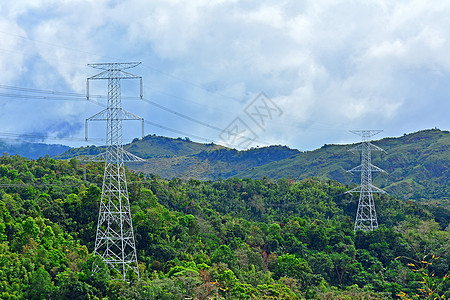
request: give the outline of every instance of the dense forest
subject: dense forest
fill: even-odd
[[[357,198],[345,193],[351,187],[334,181],[307,178],[300,181],[289,179],[218,179],[214,181],[163,179],[156,175],[128,172],[128,184],[141,278],[131,277],[126,282],[109,278],[105,271],[93,273],[91,265],[103,263],[92,255],[103,174],[103,164],[91,163],[86,166],[86,180],[82,164],[77,159],[57,160],[47,157],[31,160],[22,157],[3,155],[0,159],[0,298],[5,299],[395,299],[421,299],[450,298],[450,211],[443,206],[401,200],[383,194],[375,199],[380,227],[374,232],[353,232],[353,224]]]

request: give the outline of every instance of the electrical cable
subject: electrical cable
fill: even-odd
[[[29,88],[13,86],[5,85],[1,85],[0,83],[0,88],[3,89],[20,91],[30,93],[48,94],[55,95],[59,95],[83,99],[87,99],[85,94],[69,92],[56,91],[52,90],[48,90]],[[89,95],[90,97],[99,98],[104,98],[106,99],[108,97],[101,95]],[[20,94],[7,94],[10,95],[16,95],[20,96],[29,97],[28,96]],[[137,97],[132,97],[137,99],[139,98]]]
[[[10,133],[0,132],[0,136],[5,137],[9,137],[17,139],[39,139],[43,140],[48,139],[66,141],[85,141],[85,138],[71,137],[61,137],[44,135],[28,134],[24,134]],[[100,138],[94,138],[91,140],[98,141],[104,141],[104,139]]]
[[[167,127],[167,126],[162,125],[148,121],[144,120],[144,123],[148,124],[152,126],[160,128],[165,130],[170,131],[174,133],[180,134],[200,140],[202,140],[209,143],[214,142],[210,139],[187,133],[183,131]]]
[[[188,120],[199,124],[212,129],[222,132],[224,130],[222,129],[204,122],[191,117],[184,114],[178,112],[174,110],[157,103],[152,101],[145,98],[142,98],[143,101],[159,108],[168,112],[176,115],[183,118]]]
[[[204,126],[217,131],[221,133],[225,133],[225,129],[220,128],[209,124],[199,120],[173,110],[157,103],[144,98],[141,100],[148,103],[168,112],[176,115],[180,117],[196,123]],[[267,145],[269,145],[269,143],[260,140],[254,139],[251,141]],[[202,138],[200,139],[204,140],[206,139]]]
[[[69,92],[63,92],[48,90],[37,89],[20,87],[13,86],[3,85],[0,84],[0,88],[5,89],[21,91],[36,93],[51,94],[58,95],[82,97],[84,97],[86,96],[81,94]]]
[[[199,84],[175,75],[170,74],[145,64],[140,65],[152,71],[170,78],[187,84],[205,91],[205,92],[225,98],[237,101],[239,101],[239,99],[211,91]],[[57,48],[60,48],[80,53],[88,54],[93,56],[102,57],[114,60],[118,60],[119,59],[100,55],[86,51],[81,50],[66,46],[56,44],[44,41],[35,40],[28,37],[16,34],[8,33],[9,32],[0,31],[1,34],[18,37],[18,38],[36,43],[42,44]]]
[[[12,94],[0,93],[0,97],[12,98],[27,99],[47,100],[56,101],[86,101],[86,99],[71,97],[52,97],[42,96],[30,95]]]
[[[38,89],[19,87],[16,86],[0,85],[0,88],[5,89],[34,93],[56,95],[63,95],[68,97],[51,97],[30,95],[10,94],[0,93],[0,97],[5,97],[29,99],[69,101],[86,101],[86,96],[82,94],[49,90]],[[145,98],[142,98],[143,101],[177,116],[217,131],[223,133],[225,130],[197,119],[184,114]],[[212,139],[205,138],[194,134],[190,134],[180,130],[175,129],[149,121],[145,121],[147,124],[169,131],[180,134],[210,143]],[[87,100],[95,104],[105,107],[105,105],[91,99],[91,95]],[[269,143],[254,139],[252,141],[266,145]],[[128,99],[139,99],[139,97],[124,97]],[[105,98],[105,96],[95,95],[92,97]]]

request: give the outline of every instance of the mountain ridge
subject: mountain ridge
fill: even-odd
[[[359,176],[350,174],[346,171],[360,164],[360,157],[347,151],[357,144],[326,144],[320,148],[310,151],[302,151],[279,145],[253,148],[241,151],[212,143],[206,144],[193,142],[186,138],[171,138],[153,135],[148,135],[142,139],[136,139],[124,146],[124,149],[145,159],[145,162],[133,163],[128,164],[129,169],[139,172],[158,174],[165,179],[177,177],[182,179],[211,180],[234,177],[259,179],[264,177],[274,179],[288,178],[300,180],[310,177],[326,180],[335,180],[348,185],[359,183]],[[449,193],[450,137],[449,130],[429,129],[403,135],[399,137],[389,137],[372,141],[372,143],[384,149],[386,153],[373,153],[372,158],[373,164],[387,171],[387,175],[375,174],[373,179],[375,185],[404,200],[449,200]],[[104,151],[104,147],[89,146],[71,149],[53,157],[59,159],[79,158],[96,155]]]
[[[288,178],[301,180],[308,177],[335,180],[345,184],[354,184],[359,182],[359,177],[346,172],[361,163],[359,156],[347,151],[358,143],[348,145],[326,144],[319,149],[304,152],[279,145],[251,149],[240,151],[213,144],[204,144],[192,142],[187,139],[174,139],[152,135],[141,139],[136,139],[131,143],[124,146],[125,149],[146,159],[146,162],[128,164],[129,169],[146,173],[156,173],[165,178],[178,177],[184,179],[213,180],[219,178],[239,177],[256,179],[265,177],[273,179]],[[386,153],[373,153],[373,163],[388,172],[388,175],[374,175],[374,184],[405,200],[428,200],[449,198],[448,184],[450,159],[449,151],[450,143],[450,132],[437,129],[430,129],[407,134],[400,137],[389,137],[371,142],[384,149]],[[91,146],[77,149],[72,149],[56,157],[65,159],[77,156],[98,154],[101,148]]]

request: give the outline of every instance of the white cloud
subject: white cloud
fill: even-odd
[[[0,50],[0,71],[0,82],[7,84],[19,78],[26,69],[24,62],[28,54],[27,51],[27,47],[20,35],[25,35],[25,32],[13,22],[0,18],[0,32],[2,35]]]
[[[400,120],[414,128],[414,119],[423,109],[422,101],[433,107],[448,105],[437,91],[443,87],[444,79],[450,79],[450,42],[450,4],[443,1],[346,1],[342,0],[308,1],[160,1],[133,0],[129,1],[11,1],[0,6],[0,12],[7,17],[0,20],[2,44],[0,52],[1,81],[26,85],[31,82],[38,88],[70,89],[83,93],[86,77],[96,73],[85,66],[88,62],[142,60],[144,67],[139,70],[144,77],[146,87],[175,94],[176,98],[159,94],[159,102],[217,126],[224,126],[233,119],[232,112],[237,116],[253,96],[264,90],[287,113],[265,133],[266,139],[272,141],[278,139],[291,142],[294,147],[300,142],[294,130],[283,130],[284,127],[319,128],[318,133],[325,139],[331,136],[321,131],[350,128],[395,126]],[[195,131],[214,139],[217,135],[170,114],[156,113],[153,107],[141,112],[146,117],[172,127]],[[43,113],[56,120],[67,117],[74,123],[74,115],[84,115],[86,108],[68,105],[52,110],[50,104]],[[448,120],[441,119],[437,125],[442,127],[449,126]],[[422,76],[425,72],[431,77],[425,87]],[[433,116],[421,116],[430,123],[435,122]],[[199,113],[198,103],[207,107]],[[427,90],[430,97],[424,100]]]

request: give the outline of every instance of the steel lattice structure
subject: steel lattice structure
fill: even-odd
[[[142,78],[124,71],[126,69],[133,68],[141,63],[101,63],[88,65],[92,67],[103,71],[87,79],[87,95],[89,99],[89,80],[108,80],[108,89],[107,108],[86,120],[86,140],[87,138],[87,121],[107,120],[106,151],[91,160],[105,161],[104,176],[97,228],[94,254],[100,255],[108,267],[111,278],[116,279],[119,275],[122,280],[126,280],[128,273],[133,272],[139,277],[136,248],[135,243],[124,164],[125,161],[142,161],[142,159],[128,152],[123,149],[122,120],[144,120],[122,109],[121,100],[121,79],[141,79],[141,99],[142,97]],[[96,272],[101,268],[97,265],[92,269]]]
[[[361,152],[361,164],[347,172],[361,172],[361,185],[347,192],[347,193],[358,192],[360,193],[358,204],[354,230],[371,231],[378,228],[378,224],[374,201],[373,197],[373,193],[386,193],[386,192],[372,185],[372,172],[379,172],[386,173],[385,171],[371,164],[371,151],[385,151],[369,142],[369,138],[383,131],[381,130],[356,130],[350,132],[362,136],[362,143],[348,151],[354,152],[358,151]]]

